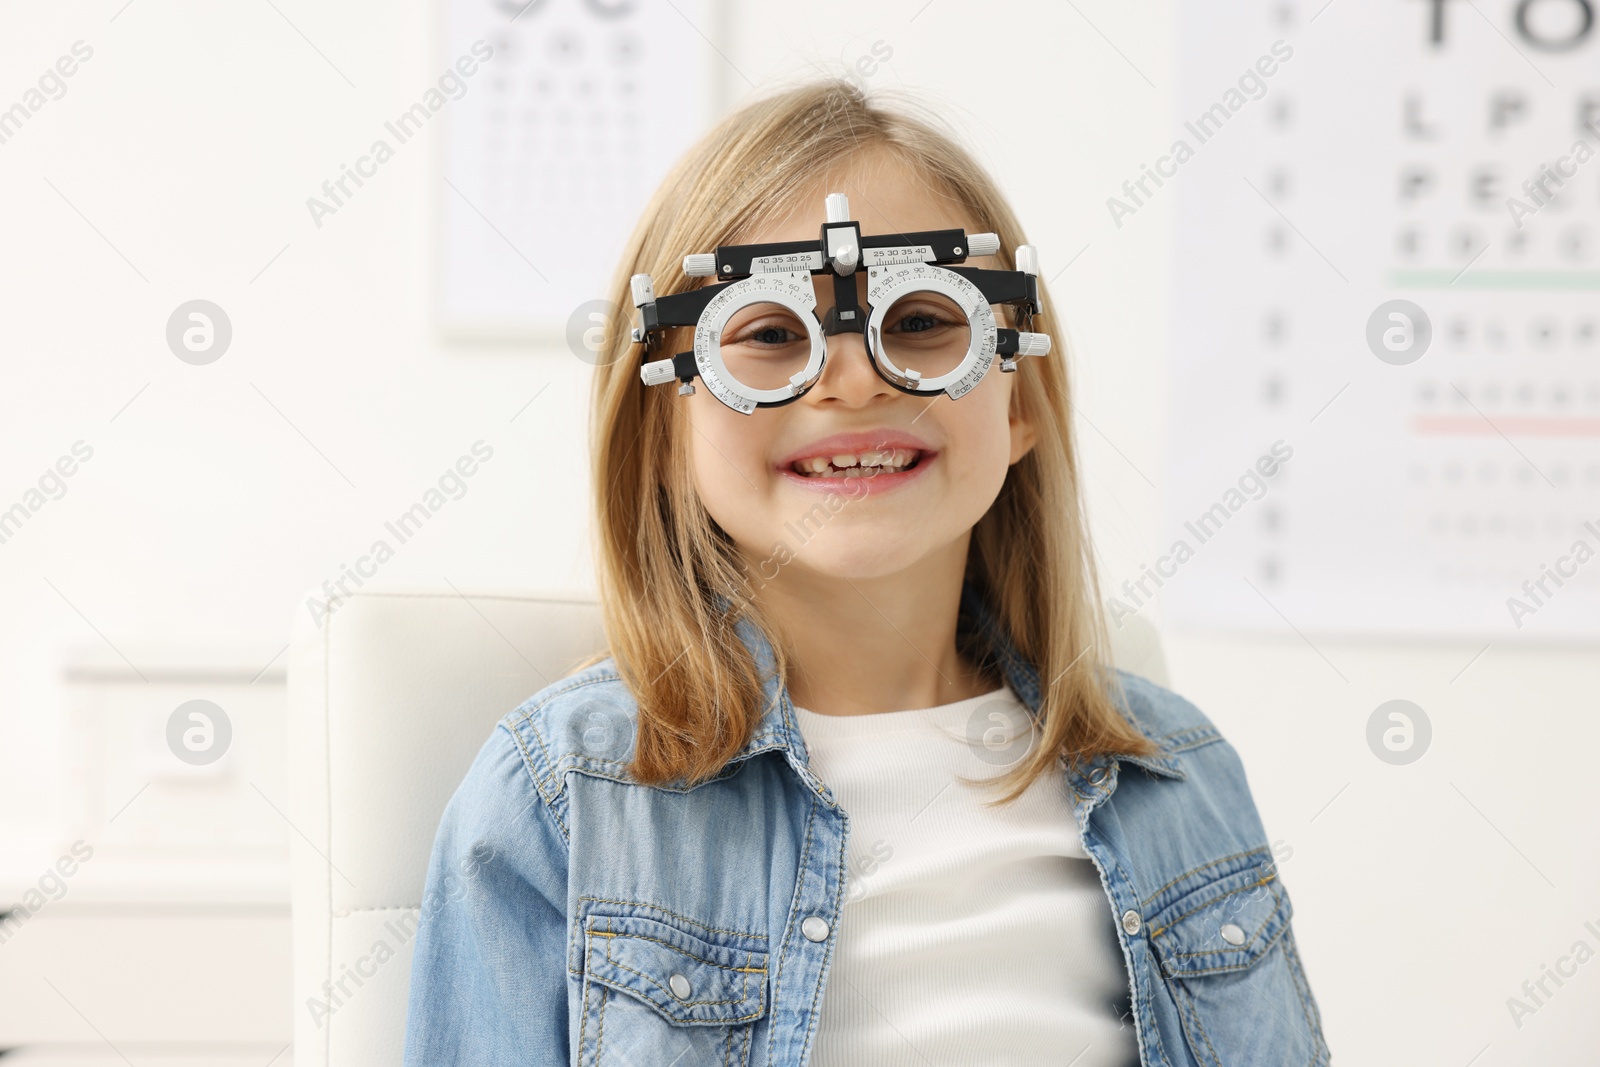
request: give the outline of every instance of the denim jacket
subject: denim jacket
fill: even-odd
[[[766,711],[748,743],[711,782],[645,787],[628,775],[636,705],[610,659],[545,688],[501,720],[446,808],[433,848],[413,963],[404,1060],[408,1067],[459,1065],[804,1067],[811,1053],[847,887],[848,816],[812,769],[790,700],[760,630],[741,621],[739,633],[765,670]],[[1293,1067],[1330,1062],[1318,1012],[1293,937],[1290,905],[1235,751],[1194,705],[1160,686],[1118,669],[1118,706],[1160,749],[1153,757],[1106,757],[1061,770],[1085,849],[1098,869],[1128,976],[1127,1010],[1144,1067]],[[1041,684],[970,586],[962,594],[962,633],[977,635],[1020,700],[1037,715]]]

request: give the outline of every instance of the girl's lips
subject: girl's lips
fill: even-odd
[[[923,453],[925,457],[936,453],[932,446],[919,437],[908,432],[888,428],[835,434],[811,442],[781,459],[776,466],[789,469],[798,462],[818,457],[829,458],[838,455],[858,456],[864,452],[882,452],[896,449]]]
[[[881,469],[874,473],[840,476],[804,475],[797,472],[792,465],[779,466],[778,471],[787,482],[802,489],[825,494],[834,493],[849,497],[885,492],[905,485],[917,479],[936,459],[937,453],[929,451],[919,453],[914,465],[901,469]]]

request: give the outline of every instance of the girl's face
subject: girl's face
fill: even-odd
[[[1034,432],[1014,404],[1014,376],[993,368],[961,399],[914,397],[892,388],[872,369],[860,333],[843,333],[827,338],[827,357],[818,382],[791,404],[743,415],[724,406],[703,387],[684,399],[691,431],[688,451],[695,485],[706,510],[733,539],[756,587],[779,576],[871,579],[911,570],[938,553],[964,564],[967,536],[998,495],[1008,470],[1034,443]],[[737,243],[815,240],[823,220],[824,193],[845,192],[863,234],[978,227],[948,198],[932,194],[918,176],[896,161],[880,156],[857,160],[799,196],[791,213],[772,227],[738,236]],[[819,317],[834,304],[831,275],[813,276]],[[858,304],[866,305],[866,272],[857,269]],[[926,329],[930,319],[916,319],[907,329]]]

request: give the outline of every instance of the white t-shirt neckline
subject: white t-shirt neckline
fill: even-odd
[[[1008,707],[1019,702],[1006,683],[993,691],[959,701],[930,707],[872,713],[839,715],[819,713],[793,705],[805,735],[829,739],[886,735],[929,727],[961,727],[978,708],[989,702],[1003,702]]]

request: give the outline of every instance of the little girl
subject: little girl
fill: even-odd
[[[600,596],[610,656],[540,691],[500,722],[447,808],[435,842],[412,975],[405,1062],[418,1067],[446,1064],[887,1067],[897,1065],[1324,1065],[1329,1055],[1290,923],[1292,912],[1236,753],[1198,709],[1174,693],[1112,666],[1081,498],[1065,357],[1031,247],[992,179],[932,118],[873,105],[845,81],[775,94],[727,118],[679,163],[651,202],[625,253],[613,299],[638,309],[635,329],[616,329],[596,375],[592,416]]]

